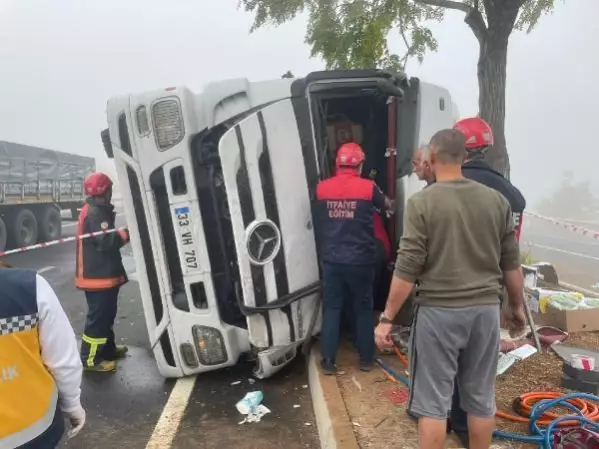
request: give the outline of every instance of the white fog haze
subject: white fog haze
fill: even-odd
[[[137,449],[496,448],[599,448],[599,164],[599,0],[0,0],[0,448]],[[535,24],[530,33],[513,29],[515,24]],[[374,67],[406,72],[381,74]]]
[[[268,27],[249,35],[253,16],[237,8],[237,0],[173,0],[168,2],[153,0],[105,0],[101,2],[88,0],[0,0],[0,139],[96,157],[98,168],[114,175],[112,164],[104,154],[99,132],[106,127],[105,108],[107,99],[114,95],[184,84],[197,91],[207,82],[224,78],[247,77],[252,80],[277,78],[290,69],[297,77],[324,67],[320,60],[310,58],[310,48],[304,43],[305,17],[277,28]],[[597,84],[599,29],[594,25],[599,13],[599,2],[595,0],[557,1],[554,13],[542,18],[533,33],[513,32],[510,43],[508,66],[506,129],[513,181],[523,191],[532,209],[543,195],[551,194],[560,184],[564,170],[570,170],[575,181],[590,180],[593,193],[599,196],[599,183],[593,176],[599,161],[594,135],[599,88]],[[476,64],[479,44],[463,21],[463,14],[449,11],[443,23],[432,26],[440,45],[437,53],[428,53],[422,65],[413,60],[408,63],[406,73],[449,88],[462,117],[477,114],[477,91]],[[400,52],[400,40],[392,35],[391,40]]]

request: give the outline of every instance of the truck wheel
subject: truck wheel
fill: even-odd
[[[55,240],[60,238],[62,233],[62,224],[61,215],[59,209],[53,206],[51,206],[43,209],[39,217],[39,241],[44,242]]]
[[[38,223],[36,218],[32,211],[28,209],[22,209],[14,215],[14,219],[9,227],[9,231],[12,245],[16,248],[19,248],[32,245],[37,243],[38,235]]]
[[[4,221],[1,216],[0,219],[0,252],[5,250],[7,239],[7,229]]]

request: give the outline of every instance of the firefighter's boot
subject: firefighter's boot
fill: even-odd
[[[88,365],[84,364],[84,369],[85,371],[96,372],[112,372],[116,371],[117,367],[117,365],[116,361],[111,361],[105,360],[101,362],[100,362],[95,365],[91,366],[86,366]]]

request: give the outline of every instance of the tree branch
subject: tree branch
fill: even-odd
[[[403,58],[402,59],[402,69],[405,74],[405,67],[409,58],[411,51],[411,46],[408,40],[403,26],[403,22],[400,17],[399,22],[399,26],[400,36],[401,36],[406,47],[406,52]]]
[[[485,39],[487,35],[487,26],[485,22],[482,14],[479,10],[471,9],[470,13],[467,13],[464,20],[466,24],[468,24],[471,29],[476,37],[478,41],[482,43]]]
[[[486,38],[487,32],[487,26],[481,12],[465,3],[451,0],[415,0],[416,3],[461,11],[466,13],[464,21],[471,29],[480,43]]]
[[[493,14],[495,7],[494,0],[483,0],[483,4],[484,8],[488,18],[488,16]]]
[[[448,0],[414,0],[418,3],[422,4],[450,9],[461,11],[467,14],[474,8],[464,3],[458,1]]]

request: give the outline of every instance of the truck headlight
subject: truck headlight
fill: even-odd
[[[156,101],[152,106],[152,119],[158,148],[163,151],[170,149],[181,141],[184,135],[184,131],[182,115],[179,100],[172,98]]]
[[[225,343],[221,332],[215,328],[206,326],[196,325],[192,329],[196,345],[198,356],[201,364],[208,366],[221,364],[226,362],[228,359]]]

